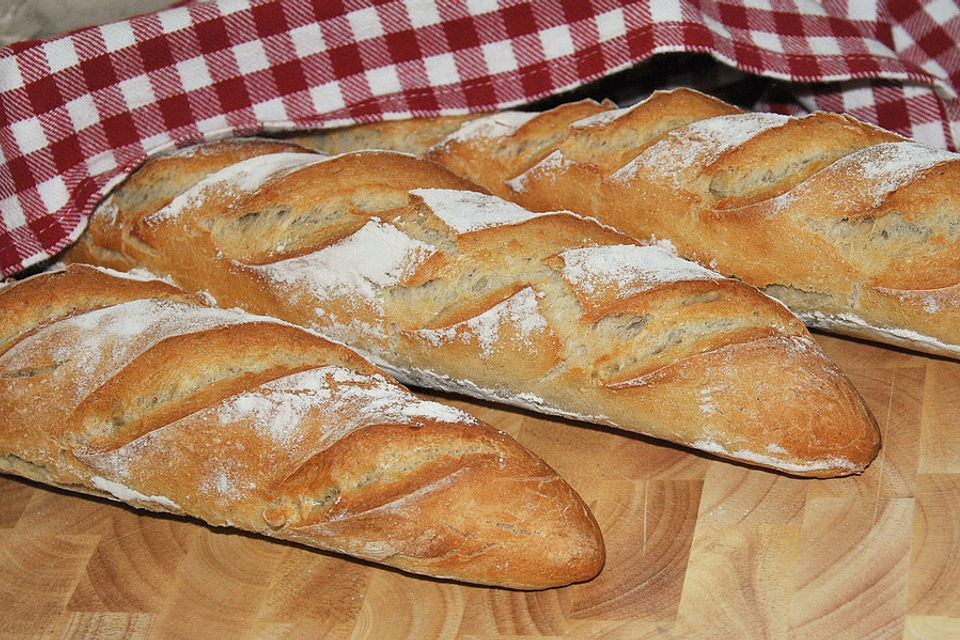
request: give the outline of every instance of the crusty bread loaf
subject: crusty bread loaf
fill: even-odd
[[[878,453],[877,425],[850,382],[820,351],[802,324],[779,303],[747,285],[727,279],[656,246],[644,246],[611,229],[570,213],[535,214],[489,195],[431,162],[387,151],[329,156],[266,152],[201,178],[219,152],[233,158],[232,144],[254,146],[250,141],[205,146],[196,162],[187,154],[151,160],[102,203],[71,258],[127,267],[135,264],[169,276],[188,289],[207,292],[223,306],[237,306],[306,326],[355,348],[405,383],[453,391],[647,434],[732,459],[802,475],[829,476],[861,472]],[[171,183],[184,189],[171,199]]]
[[[417,573],[476,583],[526,589],[553,587],[591,578],[602,568],[604,552],[598,525],[580,497],[547,465],[507,435],[447,405],[418,398],[354,352],[287,323],[209,306],[164,281],[128,277],[83,265],[69,265],[65,270],[43,273],[0,289],[0,471],[76,491],[102,496],[145,509],[180,514],[349,555]]]
[[[670,239],[681,255],[755,285],[786,303],[809,326],[943,355],[960,357],[960,155],[922,146],[843,115],[819,113],[797,118],[765,113],[748,113],[694,91],[683,89],[657,93],[629,109],[588,101],[567,104],[543,113],[505,112],[471,120],[428,147],[410,148],[506,198],[538,212],[564,208],[596,218],[638,238]],[[319,149],[391,148],[400,144],[391,129],[370,130],[363,126],[299,137],[300,142]],[[392,125],[413,140],[416,122]]]
[[[366,123],[359,126],[328,129],[324,130],[324,152],[333,155],[356,150],[383,148],[399,152],[419,155],[457,130],[468,121],[482,116],[475,114],[432,117],[428,118],[392,120]],[[295,143],[303,147],[311,148],[315,141],[315,134],[310,131],[300,131],[284,135],[282,139]],[[388,146],[383,146],[386,141],[390,141]]]

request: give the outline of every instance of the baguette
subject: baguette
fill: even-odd
[[[505,112],[474,119],[416,151],[501,196],[538,212],[566,208],[597,219],[642,240],[669,239],[681,255],[756,286],[787,304],[810,327],[949,357],[960,357],[960,155],[922,146],[844,115],[821,113],[798,117],[746,112],[690,89],[654,93],[650,98],[627,109],[590,101],[566,104],[544,113]],[[360,139],[365,125],[298,137],[299,142],[316,149],[396,146],[396,136],[386,128]],[[416,120],[393,124],[415,141]]]
[[[582,500],[551,468],[507,435],[452,407],[418,398],[352,351],[288,323],[209,306],[169,284],[76,264],[59,271],[42,273],[0,288],[0,470],[54,486],[116,500],[138,508],[195,517],[213,526],[229,526],[430,576],[521,589],[542,589],[590,579],[600,571],[605,555],[598,525]]]
[[[256,142],[225,142],[205,147],[195,162],[187,152],[150,160],[102,203],[69,258],[125,268],[140,266],[172,278],[188,290],[208,292],[221,306],[237,306],[307,327],[354,348],[406,384],[462,393],[542,412],[638,432],[734,460],[798,475],[835,476],[861,472],[879,452],[878,425],[847,378],[823,355],[803,325],[784,306],[750,287],[569,212],[535,214],[486,193],[433,163],[393,152],[358,152],[331,157],[274,150],[207,174],[219,150],[232,159],[234,143],[250,150]]]

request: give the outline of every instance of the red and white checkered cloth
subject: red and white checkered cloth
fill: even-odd
[[[578,87],[645,62],[656,67],[655,53],[698,52],[737,70],[791,87],[791,101],[771,101],[760,106],[780,110],[821,109],[843,111],[927,143],[953,149],[960,136],[960,105],[955,90],[960,84],[960,10],[953,0],[879,2],[864,0],[287,0],[214,0],[183,3],[173,8],[48,39],[24,42],[0,48],[0,269],[8,276],[55,255],[79,235],[90,212],[103,194],[154,152],[204,139],[402,117],[485,111],[521,105]]]

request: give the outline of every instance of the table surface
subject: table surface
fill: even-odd
[[[98,638],[630,638],[852,638],[959,638],[960,626],[960,363],[818,334],[817,340],[860,389],[881,425],[885,447],[863,476],[828,480],[799,479],[733,464],[633,435],[460,400],[449,400],[508,432],[548,461],[577,489],[594,510],[607,542],[608,561],[600,576],[588,583],[534,593],[475,587],[415,577],[357,561],[178,518],[146,514],[106,501],[57,491],[9,477],[0,477],[0,637]]]

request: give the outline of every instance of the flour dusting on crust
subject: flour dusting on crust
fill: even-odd
[[[322,422],[328,441],[336,441],[349,432],[361,427],[383,422],[407,423],[420,419],[472,424],[476,420],[463,411],[435,402],[420,399],[380,374],[365,374],[336,365],[331,365],[292,374],[265,384],[253,391],[247,391],[225,400],[216,412],[219,423],[252,420],[257,430],[270,441],[282,447],[290,447],[300,441],[306,429],[315,429]]]
[[[105,454],[91,459],[90,464],[101,470],[105,477],[122,479],[124,485],[136,486],[140,478],[149,476],[161,464],[171,468],[197,469],[196,488],[223,505],[255,497],[265,488],[283,480],[291,471],[359,429],[380,424],[417,425],[427,421],[475,426],[481,424],[472,415],[451,406],[419,398],[383,374],[364,374],[339,365],[323,365],[315,368],[293,373],[225,398],[217,404],[165,425]],[[200,452],[182,451],[172,444],[197,431],[233,435]],[[110,493],[120,497],[121,485],[111,480]],[[245,448],[257,451],[255,456],[236,455]]]
[[[235,311],[192,305],[176,301],[157,299],[140,299],[80,314],[42,328],[15,345],[0,358],[0,370],[13,370],[30,365],[41,352],[58,364],[50,375],[74,380],[67,387],[74,387],[73,397],[63,399],[66,406],[75,405],[137,356],[166,338],[248,321],[250,317]]]
[[[555,150],[549,154],[539,162],[531,167],[526,171],[506,182],[507,186],[519,193],[524,192],[530,179],[538,174],[544,174],[549,175],[554,172],[562,173],[574,164],[565,156],[561,150]]]
[[[466,342],[475,340],[481,349],[481,357],[490,357],[499,343],[502,328],[507,325],[514,326],[518,334],[526,339],[538,332],[547,330],[549,326],[547,319],[540,313],[538,301],[541,295],[531,287],[526,287],[511,297],[470,319],[443,328],[418,330],[416,334],[436,346],[455,340]]]
[[[387,362],[378,362],[377,364],[391,375],[405,384],[465,395],[532,411],[571,419],[600,424],[614,424],[609,417],[599,413],[593,414],[579,413],[562,409],[557,403],[549,401],[533,393],[519,393],[507,388],[497,388],[481,387],[471,380],[459,379],[428,369],[413,367],[394,368]]]
[[[562,252],[560,256],[564,262],[563,276],[569,283],[590,294],[598,288],[612,287],[621,299],[660,285],[683,280],[720,278],[720,275],[694,262],[686,260],[657,245],[609,245],[607,246],[577,248]]]
[[[828,171],[849,174],[848,183],[869,190],[869,195],[873,201],[873,206],[879,206],[887,195],[914,179],[919,172],[941,163],[960,159],[960,155],[946,151],[910,142],[889,142],[871,146],[846,156],[830,166]]]
[[[489,139],[507,136],[513,133],[520,127],[538,114],[534,112],[505,111],[466,121],[453,133],[435,146],[442,148],[447,142],[461,142],[476,139]]]
[[[765,130],[783,125],[790,120],[789,116],[767,113],[749,113],[745,114],[718,116],[694,122],[671,133],[650,147],[629,163],[611,175],[612,180],[630,180],[641,170],[665,179],[675,179],[678,173],[686,174],[695,172],[716,159],[724,152],[744,143]]]
[[[149,496],[145,495],[117,482],[99,476],[95,476],[91,479],[91,483],[95,488],[110,494],[115,498],[126,503],[135,502],[150,503],[154,503],[172,510],[179,511],[180,507],[172,501],[162,496]]]
[[[609,124],[617,120],[631,111],[634,107],[622,107],[624,108],[611,109],[599,112],[573,122],[570,126],[572,128],[584,128],[601,127]]]
[[[513,203],[491,195],[471,191],[444,189],[414,189],[409,193],[422,199],[429,209],[460,235],[486,228],[520,223],[533,218],[541,217],[548,214],[533,212]]]
[[[874,339],[923,351],[932,349],[938,352],[960,356],[960,345],[947,343],[933,337],[906,328],[889,326],[885,327],[872,325],[866,320],[852,313],[827,314],[817,311],[813,312],[797,311],[797,315],[808,327],[825,331],[829,333],[849,334]]]
[[[242,198],[259,188],[270,179],[286,174],[305,166],[326,160],[329,157],[321,154],[282,152],[253,157],[230,165],[205,178],[172,200],[169,204],[145,218],[145,223],[150,224],[174,220],[186,210],[196,207],[217,192],[230,199]]]
[[[303,290],[318,298],[324,299],[339,295],[352,296],[371,304],[378,299],[378,290],[399,284],[414,273],[415,269],[437,252],[435,247],[410,237],[393,225],[374,219],[353,234],[334,244],[314,252],[269,264],[246,267],[283,286],[295,297]]]
[[[857,471],[860,466],[846,459],[838,457],[831,457],[801,462],[791,462],[778,455],[784,453],[782,447],[767,445],[767,453],[740,449],[742,450],[731,451],[715,442],[701,440],[690,444],[690,447],[706,452],[766,467],[771,467],[794,473],[810,473],[823,470],[840,469],[851,471]]]

